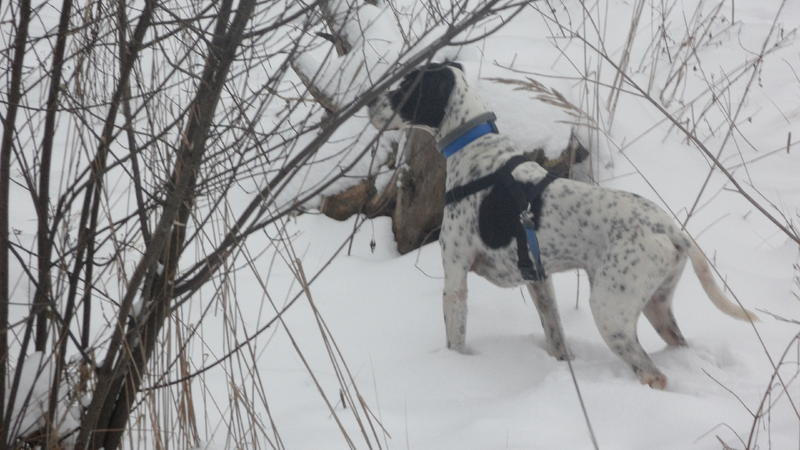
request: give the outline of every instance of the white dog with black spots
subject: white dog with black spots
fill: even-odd
[[[688,257],[706,293],[716,307],[728,315],[744,320],[756,320],[756,316],[728,299],[715,282],[705,258],[693,242],[666,213],[650,201],[631,193],[607,189],[560,177],[548,185],[540,197],[542,203],[539,227],[537,231],[541,262],[546,274],[580,268],[587,272],[591,284],[590,305],[598,329],[611,350],[631,366],[641,382],[655,388],[664,389],[667,381],[638,342],[636,321],[642,312],[669,346],[685,346],[686,342],[672,314],[672,299],[675,287]],[[566,345],[550,278],[532,282],[522,276],[514,237],[505,245],[495,248],[488,246],[481,237],[479,207],[490,191],[486,189],[445,207],[440,236],[444,269],[443,310],[448,348],[464,353],[467,318],[467,273],[473,271],[500,287],[527,286],[540,316],[550,354],[559,359],[572,358]],[[449,140],[470,120],[488,112],[476,94],[467,85],[462,67],[455,63],[431,63],[409,73],[395,90],[382,94],[369,105],[371,123],[380,130],[418,127],[428,130],[438,140]],[[511,156],[522,154],[502,133],[488,133],[474,140],[446,159],[446,187],[447,191],[497,171]],[[545,177],[546,169],[531,161],[518,166],[512,171],[513,180],[522,183],[536,183]],[[484,227],[508,227],[483,220]]]

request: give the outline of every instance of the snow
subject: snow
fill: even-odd
[[[283,247],[290,242],[309,278],[318,272],[353,234],[350,254],[345,246],[310,287],[311,296],[352,373],[359,392],[387,434],[378,431],[381,447],[420,449],[590,449],[591,443],[567,364],[551,358],[544,349],[544,335],[530,300],[522,289],[500,289],[476,276],[469,277],[468,355],[445,350],[441,306],[442,272],[438,243],[401,256],[396,252],[389,218],[334,220],[312,213],[289,219],[279,239],[274,229],[247,242],[255,254],[253,266],[239,260],[232,305],[214,304],[209,316],[200,300],[183,305],[181,320],[197,330],[201,343],[187,347],[192,370],[202,369],[265,324],[301,292]],[[708,300],[688,267],[676,291],[675,314],[690,344],[686,349],[667,349],[645,320],[639,328],[640,340],[670,381],[665,392],[646,388],[600,338],[588,306],[588,283],[585,273],[570,272],[554,275],[556,293],[576,376],[601,449],[720,449],[718,437],[734,448],[743,448],[754,421],[752,415],[762,401],[779,358],[798,330],[798,326],[762,313],[754,327],[722,315]],[[690,217],[689,213],[713,164],[639,95],[622,94],[609,132],[591,138],[587,130],[577,130],[594,153],[594,176],[603,186],[635,192],[657,202],[683,222],[712,261],[732,293],[748,307],[798,321],[798,246],[748,203],[716,169]],[[253,340],[244,361],[223,364],[194,381],[195,404],[205,423],[202,448],[227,448],[236,388],[253,403],[254,415],[265,422],[266,410],[255,387],[262,389],[282,442],[289,449],[350,448],[289,338],[289,331],[357,449],[367,447],[351,411],[339,401],[341,387],[309,300],[302,295],[273,326]],[[535,95],[491,79],[531,76],[591,114],[596,104],[584,68],[608,85],[615,75],[608,65],[585,59],[585,46],[566,37],[534,10],[538,1],[486,41],[442,50],[438,57],[457,57],[489,106],[497,113],[499,129],[524,150],[543,148],[551,157],[563,149],[573,129],[572,118],[561,109],[535,101]],[[788,131],[800,137],[800,54],[793,29],[800,20],[800,2],[788,2],[779,20],[785,40],[764,61],[729,141],[720,125],[734,111],[744,93],[749,71],[726,89],[713,85],[727,109],[711,108],[697,126],[700,137],[751,195],[771,212],[796,225],[800,211],[800,152],[795,145],[785,151]],[[736,2],[736,24],[713,23],[711,40],[700,47],[694,59],[668,109],[683,119],[698,117],[706,106],[708,83],[722,81],[753,60],[769,30],[778,5],[751,0]],[[358,72],[356,58],[321,63],[328,49],[321,47],[299,63],[309,71],[318,69],[344,102],[351,99],[394,60],[399,49],[394,20],[412,20],[421,8],[409,0],[398,5],[399,19],[367,4],[358,11],[367,34],[363,42],[371,76]],[[282,193],[285,202],[347,165],[376,135],[362,112],[339,129],[301,180]],[[658,97],[658,89],[672,69],[665,56],[647,46],[662,23],[647,13],[632,51],[632,78]],[[767,400],[774,406],[755,429],[759,448],[795,448],[800,434],[799,419],[778,386]],[[601,23],[604,46],[618,62],[630,21],[630,2],[611,0],[588,12]],[[43,358],[38,354],[27,357],[23,380],[35,399],[21,429],[31,429],[46,407],[45,387],[33,376]],[[680,36],[691,20],[698,2],[678,1],[668,21],[670,51],[681,49]],[[375,173],[377,165],[392,157],[390,143],[402,137],[385,134],[373,158],[358,160],[349,175]],[[577,2],[567,2],[553,12],[595,40],[597,36],[578,25],[585,12]],[[794,347],[780,372],[797,404],[797,355]],[[12,294],[23,305],[31,287],[19,285]],[[331,185],[326,194],[346,187],[346,179]],[[20,240],[34,240],[29,223]],[[598,100],[604,106],[609,90],[601,88]],[[389,180],[388,174],[380,173],[378,187]]]
[[[14,401],[13,416],[15,420],[12,424],[17,435],[22,436],[38,431],[44,426],[49,406],[50,386],[53,376],[52,360],[45,357],[45,353],[36,351],[27,356],[20,374],[19,383]],[[58,394],[60,399],[54,417],[58,428],[64,430],[73,429],[77,426],[80,413],[72,402],[66,399],[64,393],[63,385]],[[70,443],[69,437],[65,442]]]
[[[391,437],[381,437],[383,447],[453,449],[517,448],[521,449],[592,448],[567,365],[548,356],[534,307],[521,289],[498,289],[475,275],[469,278],[468,355],[445,350],[441,308],[442,273],[438,243],[403,256],[395,254],[389,219],[334,221],[318,216],[302,216],[291,222],[291,234],[308,273],[320,267],[357,225],[350,256],[338,256],[312,287],[314,300],[353,373],[360,392]],[[778,359],[798,328],[764,314],[755,327],[726,317],[711,305],[689,267],[677,288],[675,313],[691,346],[684,349],[668,349],[644,320],[639,329],[640,340],[670,381],[665,392],[641,386],[632,371],[603,344],[588,308],[586,275],[572,272],[555,275],[556,293],[569,344],[575,355],[573,366],[601,449],[719,449],[721,440],[735,448],[743,448],[753,423],[752,412],[758,408]],[[498,114],[499,128],[524,149],[543,148],[551,155],[564,147],[572,127],[563,111],[535,102],[532,94],[489,80],[498,77],[522,79],[521,75],[493,63],[543,75],[536,78],[586,108],[578,75],[567,59],[582,53],[580,44],[561,42],[555,50],[537,13],[525,12],[477,49],[461,52],[468,77]],[[746,306],[798,319],[797,300],[790,295],[798,248],[738,194],[716,169],[687,225],[731,289]],[[605,186],[633,191],[656,201],[684,221],[712,164],[690,144],[645,99],[622,95],[612,131],[597,142],[595,175]],[[786,133],[798,124],[798,83],[780,63],[799,64],[795,40],[768,58],[742,112],[734,138],[725,143],[721,159],[751,194],[756,189],[795,222],[800,206],[797,150],[768,152],[786,145]],[[257,360],[272,412],[286,448],[348,448],[334,422],[282,332],[277,330]],[[698,50],[707,77],[736,69],[753,54],[768,31],[775,8],[737,1],[737,25],[713,24],[717,40]],[[349,412],[338,400],[339,384],[330,365],[308,302],[299,301],[283,319],[359,449],[365,446]],[[798,418],[777,387],[772,392],[768,426],[764,420],[755,428],[758,445],[790,449],[798,440]],[[620,49],[630,15],[624,2],[610,2],[605,48]],[[700,76],[689,73],[670,109],[674,111],[708,87]],[[714,153],[722,146],[722,132],[708,132],[727,113],[714,110],[707,115],[709,126],[698,133]],[[737,105],[747,76],[727,91],[728,105]],[[242,308],[258,308],[260,295],[238,295]],[[785,11],[781,21],[789,27],[800,14],[795,5]],[[796,360],[780,370],[786,383],[796,374]],[[634,56],[641,58],[648,38],[634,45]],[[641,23],[640,33],[651,32],[657,23]],[[672,31],[685,25],[679,16],[673,16]],[[647,80],[645,72],[633,74],[638,83]],[[691,1],[676,6],[694,12]],[[735,164],[758,158],[744,169]],[[570,12],[579,18],[580,10],[572,4]],[[277,283],[289,281],[273,274]]]
[[[498,289],[477,277],[470,278],[470,312],[468,330],[468,356],[445,350],[440,301],[441,271],[437,244],[427,245],[415,254],[396,257],[391,252],[390,222],[378,218],[356,235],[352,256],[338,258],[313,288],[316,303],[353,371],[363,394],[392,436],[388,447],[429,448],[591,448],[566,364],[550,357],[545,351],[543,334],[530,300],[519,290]],[[728,430],[714,428],[724,422],[742,434],[748,431],[752,419],[735,398],[713,380],[718,380],[754,408],[769,380],[770,368],[748,325],[728,318],[713,308],[689,269],[677,289],[676,314],[690,342],[689,349],[666,349],[646,322],[639,328],[642,341],[671,382],[664,393],[641,386],[629,368],[610,352],[597,333],[587,305],[585,275],[577,310],[575,306],[575,273],[556,275],[556,291],[570,346],[576,357],[573,363],[601,448],[719,448],[714,433],[732,444],[737,442]],[[297,365],[285,352],[287,345],[278,334],[261,355],[260,364],[283,438],[289,448],[346,448],[328,414],[321,411],[319,399]],[[307,305],[297,304],[287,319],[287,326],[301,343],[305,357],[319,364],[315,372],[334,399],[339,386],[329,368]],[[785,269],[796,255],[788,251],[759,255],[784,268],[784,276],[761,277],[751,273],[747,284],[774,287],[758,296],[741,294],[747,304],[773,310],[787,299],[789,273]],[[329,242],[333,232],[348,233],[353,222],[333,223],[321,217],[301,217],[295,225],[302,233],[296,245],[311,243],[305,261],[316,261],[315,241]],[[789,411],[774,412],[772,443],[789,443],[796,439],[796,422]],[[797,328],[767,319],[758,327],[776,351],[791,338]],[[373,255],[368,248],[373,234],[379,250]],[[338,413],[345,417],[348,411],[338,407]]]

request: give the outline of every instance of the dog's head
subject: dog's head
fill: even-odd
[[[371,123],[378,129],[397,129],[411,127],[421,127],[426,128],[433,132],[440,127],[450,98],[458,79],[463,79],[463,69],[461,65],[453,62],[431,63],[413,70],[404,77],[397,88],[386,93],[381,94],[369,106],[369,115]]]

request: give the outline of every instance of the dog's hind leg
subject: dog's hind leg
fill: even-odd
[[[548,353],[559,360],[574,359],[566,345],[563,330],[555,299],[551,277],[547,277],[545,280],[529,283],[527,287],[539,315],[546,338],[547,348]]]
[[[592,312],[601,335],[611,350],[630,365],[642,383],[658,389],[663,389],[666,385],[666,378],[656,367],[639,342],[636,329],[638,319],[644,300],[627,295],[621,296],[617,293],[593,288],[590,300]],[[628,307],[622,308],[608,306],[613,305],[617,306],[622,304]]]
[[[443,295],[443,310],[446,332],[447,348],[460,352],[466,352],[465,343],[467,319],[467,268],[453,264],[449,264],[445,263],[445,285]]]
[[[590,297],[591,309],[600,333],[612,351],[630,365],[642,383],[662,390],[666,385],[666,378],[656,367],[639,342],[637,335],[637,321],[645,305],[670,272],[664,266],[668,259],[674,258],[667,247],[668,243],[648,239],[637,241],[626,242],[610,253],[606,263],[590,274],[592,285]],[[635,262],[625,258],[632,248],[638,251]],[[637,277],[631,277],[629,271],[635,266]]]
[[[685,264],[685,260],[678,265],[675,272],[666,279],[656,290],[644,309],[644,314],[655,329],[665,342],[671,346],[687,346],[686,341],[677,324],[672,309],[672,302],[675,289],[683,268]]]

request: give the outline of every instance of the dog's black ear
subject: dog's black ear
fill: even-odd
[[[438,98],[444,102],[445,107],[455,84],[455,80],[453,75],[451,71],[446,71],[447,75],[442,76],[438,81],[436,86],[438,90]]]
[[[411,72],[403,81],[400,87],[390,95],[390,101],[393,107],[399,114],[402,119],[416,125],[422,125],[437,129],[441,124],[448,101],[455,85],[455,77],[451,69],[443,66],[432,64],[421,69]]]

